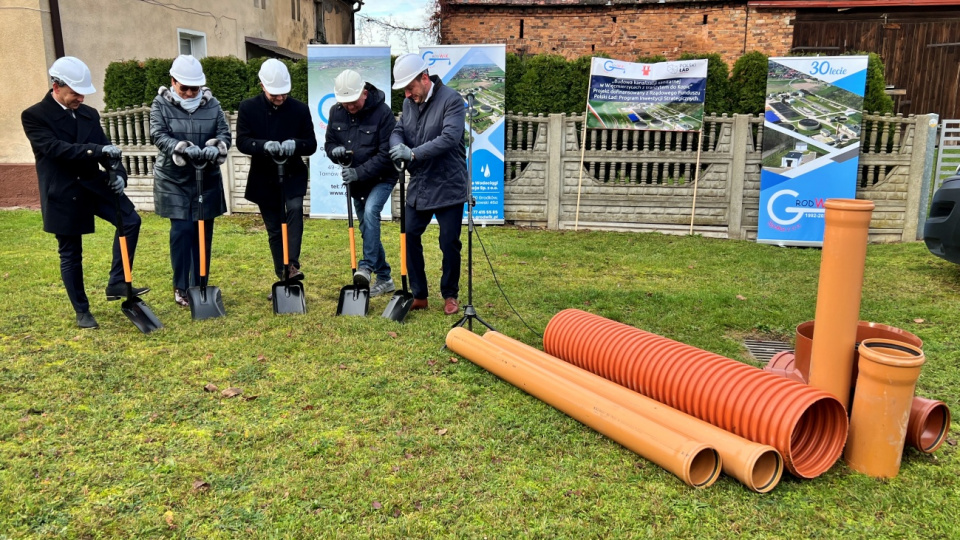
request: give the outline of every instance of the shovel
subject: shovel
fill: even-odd
[[[283,248],[283,268],[282,273],[283,279],[273,284],[272,289],[272,298],[274,314],[302,314],[306,313],[305,293],[302,281],[289,278],[289,259],[288,230],[286,220],[287,210],[283,184],[284,180],[286,159],[279,160],[274,157],[277,167],[281,198],[283,199],[283,221],[281,225]]]
[[[407,162],[402,160],[398,160],[393,163],[400,173],[399,178],[400,189],[399,193],[400,211],[400,250],[401,272],[402,290],[395,292],[382,313],[382,317],[394,320],[402,323],[410,310],[414,300],[413,294],[408,291],[407,283],[405,227],[405,192],[404,179]]]
[[[116,197],[116,208],[118,223],[118,231],[127,295],[126,299],[121,304],[121,310],[141,332],[146,334],[164,327],[149,307],[143,302],[141,298],[133,293],[132,280],[132,272],[122,217],[121,202],[119,193]],[[116,170],[119,165],[119,160],[111,160],[109,172],[112,181],[116,176]]]
[[[354,285],[343,286],[340,291],[336,315],[347,315],[366,316],[368,311],[370,294],[369,285],[365,287]],[[353,219],[353,212],[350,191],[350,184],[345,184],[347,204],[350,257],[352,274],[356,274],[357,268],[356,246]],[[352,161],[353,152],[347,151],[347,157],[338,163],[343,167],[348,167]]]
[[[225,316],[225,312],[220,289],[215,286],[208,286],[206,246],[204,214],[203,209],[203,170],[208,164],[202,161],[196,162],[191,162],[195,169],[198,194],[199,212],[199,247],[200,269],[200,281],[199,286],[190,287],[187,291],[192,318],[196,321]]]

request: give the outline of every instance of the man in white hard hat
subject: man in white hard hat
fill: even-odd
[[[302,157],[311,155],[317,150],[317,141],[308,105],[289,96],[292,84],[289,72],[284,63],[276,59],[265,60],[258,72],[262,94],[243,101],[238,108],[237,131],[237,148],[252,158],[244,197],[259,206],[267,232],[275,273],[281,279],[303,279],[300,257],[303,229],[303,199],[307,190],[308,172]],[[282,225],[285,221],[288,229],[289,276],[283,276]],[[282,189],[278,180],[278,168],[275,160],[285,160],[285,173]],[[284,215],[284,201],[287,209]]]
[[[458,299],[462,244],[460,240],[464,203],[468,201],[470,190],[467,173],[464,142],[465,120],[465,106],[460,94],[444,85],[439,77],[429,75],[426,61],[417,54],[406,54],[397,59],[394,66],[394,89],[404,89],[405,97],[401,117],[390,138],[390,159],[407,161],[410,180],[406,197],[406,216],[407,264],[414,301],[410,309],[427,309],[428,296],[421,236],[434,215],[439,225],[439,245],[443,256],[440,289],[444,302],[444,311],[448,316],[459,312]]]
[[[95,232],[94,215],[116,226],[121,216],[132,266],[138,239],[141,220],[132,203],[124,193],[126,171],[120,163],[121,149],[110,143],[103,130],[96,110],[83,104],[85,96],[95,92],[88,67],[76,57],[63,57],[56,60],[48,70],[53,87],[40,102],[23,111],[21,118],[24,130],[34,152],[39,183],[44,231],[54,234],[58,242],[61,276],[80,328],[97,328],[98,324],[92,314],[84,286],[82,263],[82,235]],[[107,300],[116,300],[127,295],[118,232],[114,239],[112,264],[106,289]],[[106,170],[112,166],[117,173],[113,177],[99,168],[101,164]],[[147,293],[150,288],[133,288],[134,295]]]
[[[384,92],[364,80],[358,72],[348,69],[340,73],[334,80],[334,92],[337,102],[330,110],[328,128],[326,132],[325,151],[335,161],[343,158],[348,151],[353,152],[351,165],[342,169],[342,181],[350,186],[350,194],[358,217],[363,244],[363,251],[354,276],[354,284],[363,287],[369,286],[372,276],[376,275],[376,284],[369,288],[371,297],[393,292],[395,287],[381,240],[380,215],[398,180],[398,174],[389,157],[389,139],[396,123],[391,108],[386,104]]]

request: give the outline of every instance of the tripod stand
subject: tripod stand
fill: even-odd
[[[467,113],[469,117],[468,146],[468,181],[470,188],[470,193],[468,201],[468,301],[464,308],[464,314],[451,328],[466,326],[472,332],[472,321],[476,320],[491,330],[496,330],[478,315],[473,305],[472,271],[473,267],[472,246],[472,240],[474,231],[473,210],[476,202],[473,196],[473,129],[474,101],[474,95],[471,91],[467,96]]]

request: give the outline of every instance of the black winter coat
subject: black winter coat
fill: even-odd
[[[406,205],[417,210],[432,210],[467,202],[470,190],[467,172],[464,139],[466,111],[463,99],[458,92],[444,85],[438,76],[432,74],[430,78],[434,85],[433,94],[422,109],[410,99],[404,99],[402,115],[390,139],[390,147],[402,143],[414,150],[414,158],[409,165],[410,182],[406,193]]]
[[[97,198],[112,201],[117,197],[107,185],[108,174],[98,165],[108,166],[107,158],[101,155],[102,147],[111,144],[102,129],[97,111],[83,104],[75,111],[76,120],[53,99],[52,90],[38,103],[23,111],[21,115],[22,124],[35,156],[39,185],[44,231],[55,234],[70,235],[95,233],[93,203]],[[133,210],[133,205],[126,196],[120,196],[124,209]],[[119,173],[127,177],[126,170]]]
[[[245,199],[257,204],[273,204],[279,201],[277,166],[272,157],[264,154],[263,144],[270,141],[282,142],[292,138],[296,143],[296,154],[285,163],[284,193],[286,198],[303,197],[307,191],[308,171],[302,157],[313,155],[318,145],[309,108],[303,103],[289,96],[280,107],[275,107],[261,94],[241,102],[238,109],[237,128],[237,147],[240,152],[252,156],[245,193]]]
[[[150,138],[159,151],[154,168],[154,197],[156,213],[165,218],[197,221],[200,215],[197,190],[196,171],[192,164],[183,161],[182,152],[188,142],[202,148],[208,144],[217,146],[221,153],[221,159],[215,164],[207,165],[203,170],[203,219],[210,219],[226,213],[226,204],[219,165],[225,158],[232,139],[229,127],[219,103],[205,87],[200,90],[203,96],[200,107],[192,113],[185,110],[171,96],[171,90],[161,86],[151,106],[150,121]]]
[[[351,115],[339,102],[331,107],[329,115],[330,120],[326,133],[325,150],[328,155],[335,147],[342,146],[354,152],[352,166],[358,172],[358,180],[350,186],[351,197],[358,199],[365,198],[376,184],[382,183],[397,184],[398,174],[389,157],[389,137],[396,124],[391,108],[385,102],[384,93],[371,84],[366,82],[365,88],[368,93],[364,106],[355,115]]]

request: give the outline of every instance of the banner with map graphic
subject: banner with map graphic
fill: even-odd
[[[420,54],[427,61],[430,74],[439,76],[445,85],[459,92],[465,99],[468,93],[473,93],[475,102],[472,115],[473,130],[471,134],[472,162],[472,192],[475,199],[474,218],[476,222],[491,223],[503,223],[505,122],[505,45],[469,45],[420,47]],[[471,122],[468,116],[467,125]]]
[[[677,131],[699,131],[702,125],[706,90],[707,60],[703,59],[646,64],[623,62],[605,58],[592,58],[590,84],[587,106],[587,127],[592,128]]]
[[[757,242],[780,245],[821,246],[823,241],[825,209],[824,204],[828,198],[855,198],[861,138],[862,111],[868,58],[864,56],[775,58],[769,58],[764,123],[758,231]]]
[[[387,106],[391,104],[390,48],[385,46],[315,45],[308,45],[307,55],[308,67],[308,102],[318,143],[318,149],[310,159],[310,196],[309,213],[311,217],[343,219],[347,217],[347,204],[340,166],[333,163],[325,154],[324,147],[330,108],[337,103],[334,94],[334,80],[345,68],[357,71],[364,80],[384,92]],[[380,215],[382,219],[391,219],[391,206],[388,202]]]

